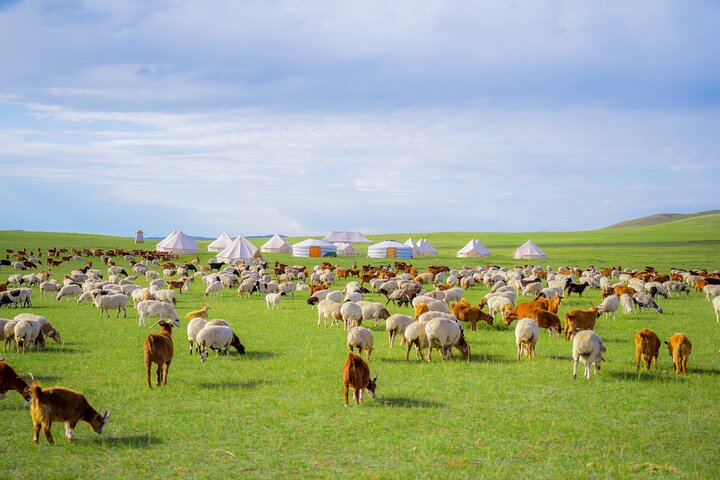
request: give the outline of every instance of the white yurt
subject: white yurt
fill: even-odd
[[[217,256],[218,261],[229,263],[233,263],[240,261],[251,262],[258,250],[251,242],[247,240],[244,236],[241,235],[234,240],[224,249]]]
[[[421,249],[417,243],[413,241],[412,237],[409,237],[404,244],[412,248],[413,257],[418,257],[423,256],[423,253]]]
[[[334,243],[372,243],[372,241],[366,238],[361,232],[357,231],[332,231],[324,237],[323,240]]]
[[[352,244],[348,243],[336,243],[337,250],[337,254],[340,255],[355,255],[359,254],[359,252]]]
[[[419,246],[421,250],[425,255],[436,256],[438,255],[438,251],[428,240],[423,238],[418,242],[418,246]]]
[[[368,257],[373,258],[413,258],[412,248],[402,243],[392,240],[388,240],[368,246]]]
[[[177,230],[172,230],[172,232],[165,237],[156,244],[156,251],[162,251],[161,248],[165,247],[172,239],[178,232]]]
[[[223,232],[218,238],[208,245],[207,250],[210,252],[220,252],[226,248],[227,246],[231,244],[233,240],[227,233],[228,232]]]
[[[292,254],[296,257],[316,257],[335,256],[337,253],[337,248],[335,244],[323,240],[312,238],[300,242],[292,246]]]
[[[292,252],[292,247],[286,242],[276,233],[271,239],[261,246],[261,252],[266,253],[288,253]]]
[[[490,251],[480,242],[478,240],[472,239],[461,249],[457,253],[457,257],[464,258],[477,258],[488,257],[492,255]]]
[[[161,243],[167,241],[164,245],[156,244],[156,251],[178,254],[194,254],[198,253],[199,249],[197,242],[193,239],[181,231],[177,231],[172,237],[164,239]]]
[[[515,250],[514,257],[516,259],[546,259],[547,255],[536,245],[530,240],[529,240]]]

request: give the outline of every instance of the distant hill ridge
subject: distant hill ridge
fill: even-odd
[[[616,228],[633,227],[653,225],[665,223],[689,218],[716,215],[720,215],[720,210],[711,210],[689,214],[665,213],[657,214],[630,220],[620,222],[605,228]]]

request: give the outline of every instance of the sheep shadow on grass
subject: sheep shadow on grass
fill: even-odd
[[[273,359],[275,357],[280,355],[276,352],[268,351],[246,351],[244,357],[248,359],[259,360]]]
[[[623,371],[619,372],[613,371],[609,372],[610,376],[618,380],[636,382],[651,382],[664,383],[683,382],[685,381],[685,377],[681,375],[663,375],[661,370],[656,372],[654,368],[649,372],[641,368],[641,370],[637,372],[633,371]]]
[[[134,448],[146,448],[164,443],[160,438],[147,434],[134,434],[136,435],[114,436],[97,436],[88,442],[89,443],[100,445],[107,447]]]
[[[262,379],[252,379],[245,381],[237,381],[225,382],[221,381],[217,382],[202,382],[198,383],[199,388],[220,390],[225,389],[239,389],[248,390],[257,388],[261,386],[274,384],[274,382]]]
[[[409,408],[441,408],[447,406],[443,403],[419,398],[391,397],[386,397],[380,396],[373,401],[366,402],[367,405],[371,407],[386,407]]]
[[[470,358],[470,362],[493,363],[501,363],[503,364],[516,363],[515,359],[511,360],[506,357],[495,354],[489,354],[483,353],[475,354],[471,353]],[[466,360],[459,356],[454,356],[455,359],[460,360]]]

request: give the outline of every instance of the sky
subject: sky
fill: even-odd
[[[5,204],[0,230],[14,229],[131,235],[139,227],[149,236],[163,236],[174,228],[199,236],[271,234],[316,235],[332,230],[359,230],[367,234],[452,231],[560,231],[593,229],[652,213],[687,213],[718,208],[720,168],[720,1],[424,1],[259,1],[0,0],[0,195]]]

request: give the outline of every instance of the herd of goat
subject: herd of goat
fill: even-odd
[[[384,320],[390,348],[399,337],[408,360],[413,347],[419,359],[431,361],[434,348],[444,360],[451,358],[453,348],[470,361],[470,346],[466,340],[464,323],[474,331],[480,321],[492,326],[498,315],[508,327],[515,320],[517,359],[534,357],[541,328],[572,341],[573,379],[577,374],[578,361],[583,361],[587,380],[592,366],[599,371],[606,349],[600,336],[593,332],[597,318],[647,308],[663,314],[656,298],[699,291],[712,301],[716,319],[720,322],[720,272],[674,269],[664,276],[651,267],[638,271],[615,266],[602,269],[524,266],[505,268],[487,265],[454,269],[439,265],[419,271],[406,262],[345,268],[325,262],[310,269],[301,265],[268,264],[261,258],[250,264],[227,265],[217,262],[201,265],[198,257],[184,264],[170,254],[139,250],[51,249],[47,251],[9,250],[0,267],[15,270],[0,287],[0,308],[31,308],[34,288],[42,295],[53,294],[58,302],[72,297],[78,304],[93,302],[102,316],[114,311],[127,317],[127,305],[132,301],[142,326],[148,318],[156,318],[161,332],[148,335],[143,348],[148,388],[152,388],[151,369],[156,364],[156,385],[165,385],[174,353],[173,328],[181,325],[175,308],[179,295],[189,290],[196,280],[203,285],[205,297],[215,297],[232,288],[240,296],[264,295],[268,310],[279,307],[283,299],[307,290],[307,304],[317,311],[317,323],[346,328],[348,355],[342,374],[346,407],[351,387],[357,404],[361,403],[364,390],[375,396],[377,377],[371,377],[368,363],[373,349],[373,332],[362,324],[373,320],[376,327]],[[101,433],[111,414],[95,412],[82,394],[60,387],[44,389],[36,382],[30,384],[0,357],[0,399],[10,390],[18,391],[30,405],[36,443],[41,429],[51,444],[50,424],[64,421],[68,440],[73,441],[76,422],[87,421],[96,433]],[[208,305],[185,315],[190,353],[197,351],[204,362],[210,350],[228,353],[231,346],[244,355],[245,348],[229,323],[221,319],[208,320]],[[46,338],[62,343],[59,331],[43,316],[23,312],[10,319],[0,319],[0,339],[4,339],[6,350],[13,347],[19,352],[44,349]],[[656,364],[662,341],[654,331],[644,328],[635,335],[636,369]],[[565,312],[563,322],[557,312],[564,297],[581,296],[587,288],[601,290],[603,301],[597,306]],[[666,341],[676,373],[685,372],[693,344],[680,332]],[[464,293],[478,284],[490,289],[476,307],[464,298]],[[52,277],[52,268],[67,263],[77,265],[60,281]],[[97,256],[107,267],[107,278],[89,259]],[[389,304],[412,308],[412,312],[390,314]],[[368,293],[386,297],[384,302],[368,301]],[[129,271],[115,263],[121,259],[130,264]],[[346,281],[342,289],[332,289],[338,280]],[[520,295],[532,298],[526,301],[517,301]],[[148,287],[137,284],[147,280]]]

